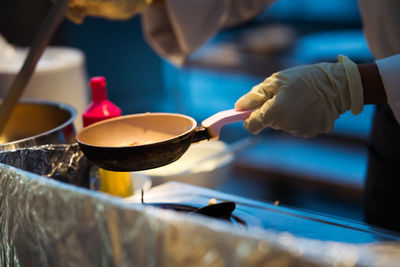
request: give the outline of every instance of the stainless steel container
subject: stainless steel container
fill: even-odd
[[[76,132],[73,122],[77,114],[76,110],[67,104],[40,100],[22,100],[16,107],[0,138],[0,151],[11,150],[18,148],[25,148],[39,145],[50,144],[69,144],[74,142]]]

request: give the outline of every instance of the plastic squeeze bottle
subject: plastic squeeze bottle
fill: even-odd
[[[121,110],[117,106],[107,99],[107,92],[106,81],[104,77],[92,77],[89,84],[92,92],[92,102],[83,114],[82,116],[83,120],[83,126],[86,127],[96,122],[115,117],[121,116]],[[100,177],[100,191],[108,193],[117,196],[126,197],[133,194],[133,186],[130,173],[128,172],[117,172],[105,170],[101,168],[99,169]]]

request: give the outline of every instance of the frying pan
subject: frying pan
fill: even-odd
[[[197,122],[191,117],[185,115],[173,113],[147,113],[127,115],[98,122],[80,130],[76,136],[76,139],[82,151],[88,159],[96,165],[104,169],[114,171],[136,171],[149,169],[159,167],[173,162],[180,158],[186,151],[192,143],[204,140],[215,139],[219,137],[220,130],[224,124],[245,120],[251,114],[252,110],[242,111],[237,111],[232,109],[220,112],[208,118],[201,123],[201,126],[197,126]]]

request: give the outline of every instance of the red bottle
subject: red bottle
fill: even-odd
[[[93,77],[89,83],[92,91],[92,102],[82,116],[83,120],[83,126],[85,127],[90,125],[96,122],[110,118],[121,116],[121,110],[117,106],[107,99],[107,92],[106,81],[104,77]]]

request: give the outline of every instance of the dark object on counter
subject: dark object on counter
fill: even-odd
[[[205,216],[230,222],[235,225],[242,227],[247,227],[246,222],[242,219],[232,214],[236,207],[235,202],[229,201],[225,201],[219,203],[206,205],[206,206],[197,207],[192,204],[172,203],[143,203],[143,204],[160,208],[165,209],[173,210],[178,212],[182,212],[190,214],[195,214]]]
[[[400,213],[396,210],[400,205],[400,127],[388,105],[377,105],[369,148],[369,159],[368,172],[365,190],[365,218],[367,222],[385,228],[392,230],[400,231]]]
[[[104,169],[114,171],[136,171],[154,168],[166,165],[175,161],[183,155],[192,143],[218,137],[221,127],[225,124],[246,119],[250,115],[251,111],[242,111],[228,110],[216,114],[207,119],[202,122],[202,127],[197,127],[197,123],[193,118],[181,114],[161,113],[148,113],[129,115],[110,119],[99,122],[84,128],[77,134],[76,138],[84,154],[96,165]]]
[[[89,188],[90,186],[90,171],[93,166],[80,150],[78,144],[74,144],[72,145],[46,145],[29,148],[17,149],[18,150],[0,152],[0,163],[6,164],[17,168],[62,182],[82,187]]]
[[[200,208],[194,211],[193,212],[193,213],[200,214],[212,217],[219,218],[224,218],[224,219],[232,217],[232,213],[236,207],[235,203],[233,202],[227,201],[225,202],[224,202],[213,204],[208,205]]]

